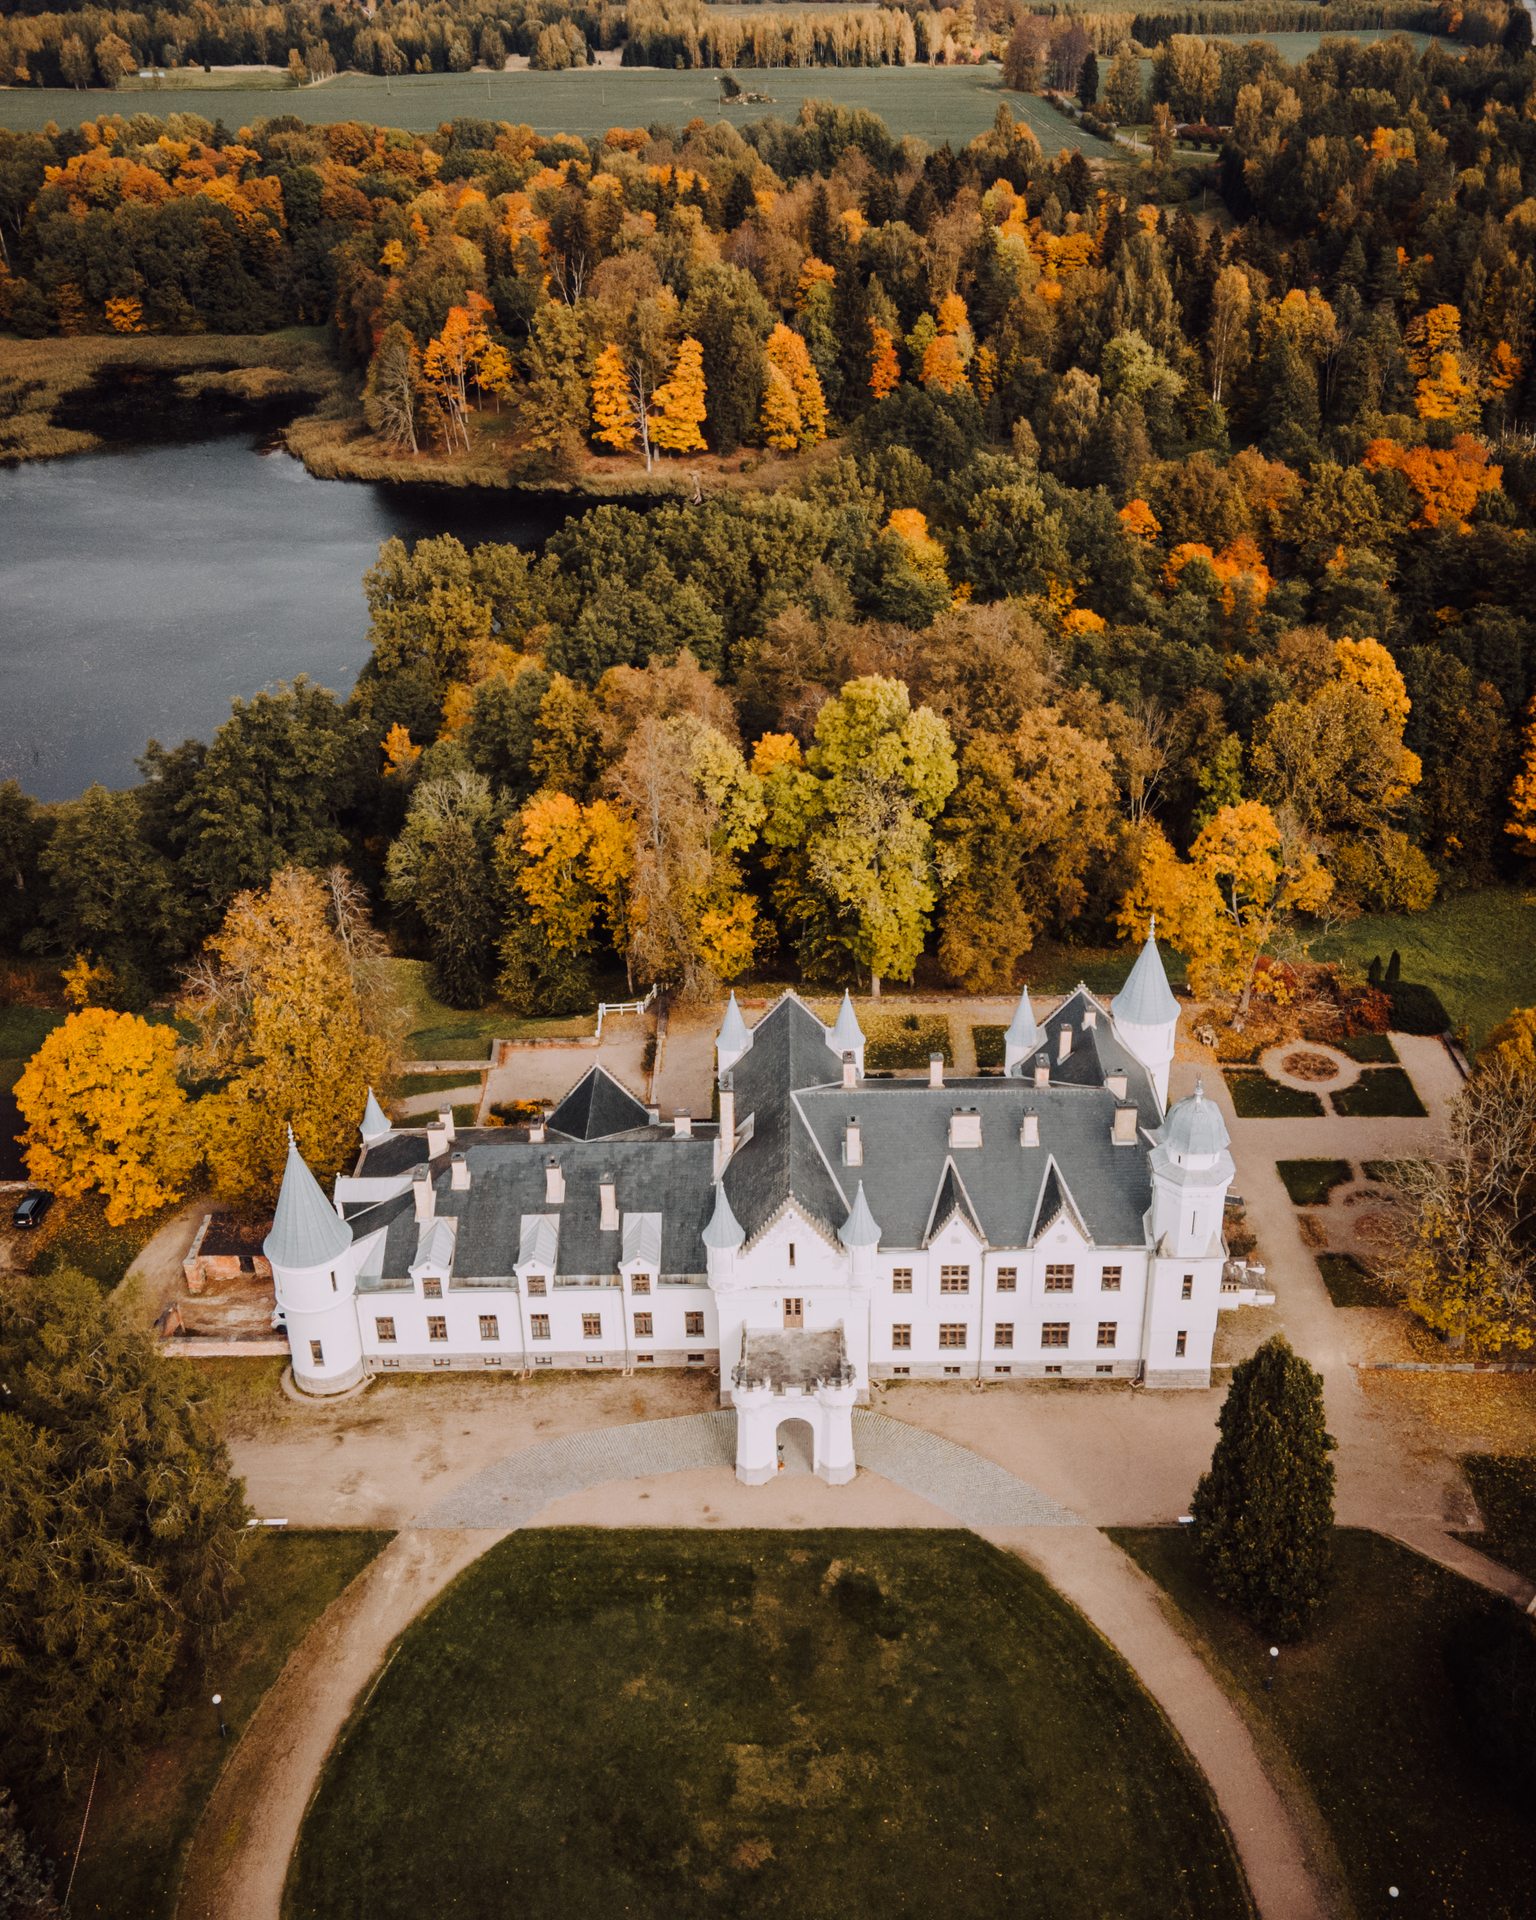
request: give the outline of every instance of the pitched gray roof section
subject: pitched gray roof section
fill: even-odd
[[[272,1265],[295,1270],[322,1266],[336,1258],[352,1244],[352,1234],[323,1193],[296,1146],[290,1129],[287,1161],[271,1230],[263,1243],[263,1250]]]
[[[623,1215],[621,1260],[623,1264],[635,1264],[645,1267],[648,1271],[657,1272],[660,1266],[663,1224],[661,1216],[655,1213],[631,1213]]]
[[[753,1140],[729,1161],[723,1182],[732,1212],[750,1241],[792,1200],[832,1238],[849,1211],[850,1199],[831,1174],[816,1141],[795,1104],[795,1090],[835,1084],[845,1103],[848,1097],[841,1089],[841,1058],[829,1048],[827,1030],[793,995],[784,995],[754,1028],[752,1047],[733,1069],[737,1120],[754,1117]]]
[[[534,1263],[553,1270],[557,1264],[560,1235],[560,1217],[557,1213],[523,1214],[520,1224],[518,1266]]]
[[[600,1065],[594,1065],[564,1097],[550,1115],[548,1125],[550,1129],[579,1140],[596,1140],[648,1125],[650,1116],[645,1106]]]
[[[1150,933],[1123,988],[1112,999],[1114,1018],[1121,1023],[1140,1026],[1154,1026],[1177,1020],[1180,1008],[1170,988],[1154,935]]]
[[[456,1218],[438,1216],[428,1223],[423,1223],[419,1237],[416,1257],[412,1264],[412,1271],[430,1266],[452,1272],[457,1228]]]
[[[963,1182],[952,1160],[946,1160],[924,1239],[924,1245],[936,1237],[957,1214],[967,1223],[982,1241],[986,1241],[987,1236],[971,1204]]]

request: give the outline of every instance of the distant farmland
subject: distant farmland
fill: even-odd
[[[234,129],[258,118],[289,112],[312,124],[352,118],[422,133],[461,115],[531,124],[540,131],[599,136],[611,126],[644,126],[660,121],[681,127],[694,116],[744,125],[769,116],[793,120],[806,99],[823,99],[878,113],[897,137],[914,133],[933,145],[966,143],[992,126],[999,103],[1008,102],[1016,118],[1030,123],[1048,154],[1074,146],[1090,157],[1110,155],[1112,148],[1090,137],[1033,96],[1005,93],[996,66],[740,70],[743,84],[773,95],[773,105],[721,107],[717,73],[707,70],[589,69],[558,73],[517,72],[411,76],[388,80],[347,75],[319,86],[293,89],[229,85],[140,87],[119,91],[15,89],[0,92],[0,125],[14,131],[40,131],[50,119],[65,127],[107,112],[193,112]]]

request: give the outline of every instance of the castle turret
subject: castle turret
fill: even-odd
[[[724,1073],[734,1066],[752,1044],[750,1031],[746,1026],[733,989],[730,995],[727,1007],[717,1039],[717,1073]]]
[[[1009,1074],[1039,1048],[1045,1037],[1034,1015],[1027,987],[1023,989],[1013,1020],[1005,1034],[1005,1073]]]
[[[1202,1083],[1194,1093],[1174,1105],[1156,1136],[1157,1143],[1150,1157],[1153,1197],[1152,1237],[1160,1252],[1184,1259],[1208,1254],[1222,1227],[1226,1194],[1235,1171],[1228,1131],[1218,1106],[1205,1098]]]
[[[1114,1036],[1147,1069],[1162,1107],[1167,1106],[1169,1068],[1173,1059],[1179,1008],[1171,990],[1156,943],[1155,922],[1123,988],[1114,997],[1110,1008]]]
[[[854,1055],[858,1077],[862,1079],[864,1072],[865,1037],[857,1021],[849,993],[845,991],[836,1021],[829,1035],[828,1046],[840,1061],[850,1052]]]
[[[880,1228],[874,1219],[865,1196],[863,1185],[860,1180],[854,1202],[847,1219],[839,1232],[839,1238],[850,1255],[852,1285],[867,1287],[873,1283],[875,1255],[880,1241]]]
[[[746,1237],[727,1200],[722,1180],[717,1182],[715,1208],[702,1236],[706,1251],[708,1276],[711,1287],[733,1284],[736,1256]]]
[[[368,1091],[364,1114],[359,1130],[365,1148],[373,1146],[389,1136],[393,1130],[390,1122],[383,1112],[370,1085]]]
[[[273,1270],[276,1303],[283,1313],[289,1337],[294,1381],[304,1392],[319,1395],[341,1392],[361,1379],[364,1371],[360,1334],[356,1316],[352,1234],[327,1200],[297,1148],[290,1127],[288,1155],[273,1224],[262,1248]]]

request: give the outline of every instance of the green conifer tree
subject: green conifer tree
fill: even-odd
[[[1078,81],[1078,99],[1085,109],[1096,105],[1098,99],[1099,81],[1098,61],[1095,51],[1090,49],[1085,56],[1080,69]]]
[[[473,828],[462,818],[449,820],[437,833],[423,872],[419,906],[431,941],[433,991],[446,1006],[475,1009],[484,1003],[491,965],[494,922],[490,873]]]
[[[1263,1632],[1283,1641],[1301,1638],[1312,1624],[1328,1589],[1332,1558],[1334,1467],[1328,1455],[1336,1444],[1326,1432],[1321,1376],[1277,1334],[1236,1369],[1218,1421],[1220,1433],[1209,1472],[1201,1477],[1192,1499],[1196,1548],[1219,1596],[1247,1612]]]

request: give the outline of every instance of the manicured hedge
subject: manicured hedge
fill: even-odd
[[[1354,1085],[1330,1095],[1335,1112],[1346,1117],[1427,1117],[1427,1110],[1421,1101],[1407,1072],[1399,1066],[1366,1071]]]
[[[1398,1063],[1399,1057],[1388,1034],[1363,1033],[1332,1043],[1351,1060],[1365,1065],[1388,1065]]]
[[[1005,1038],[1007,1030],[1003,1025],[981,1025],[972,1027],[972,1034],[978,1068],[1002,1068],[1005,1062]]]
[[[1321,1116],[1325,1110],[1317,1094],[1283,1086],[1260,1071],[1226,1068],[1224,1077],[1239,1118],[1271,1119]]]
[[[1277,1162],[1277,1170],[1292,1202],[1298,1206],[1320,1206],[1328,1204],[1334,1188],[1348,1183],[1352,1178],[1351,1164],[1344,1160],[1320,1158],[1285,1160]]]
[[[866,1036],[865,1070],[927,1067],[931,1053],[941,1053],[946,1067],[954,1067],[953,1047],[947,1016],[910,1014],[866,1015],[860,1021]]]

